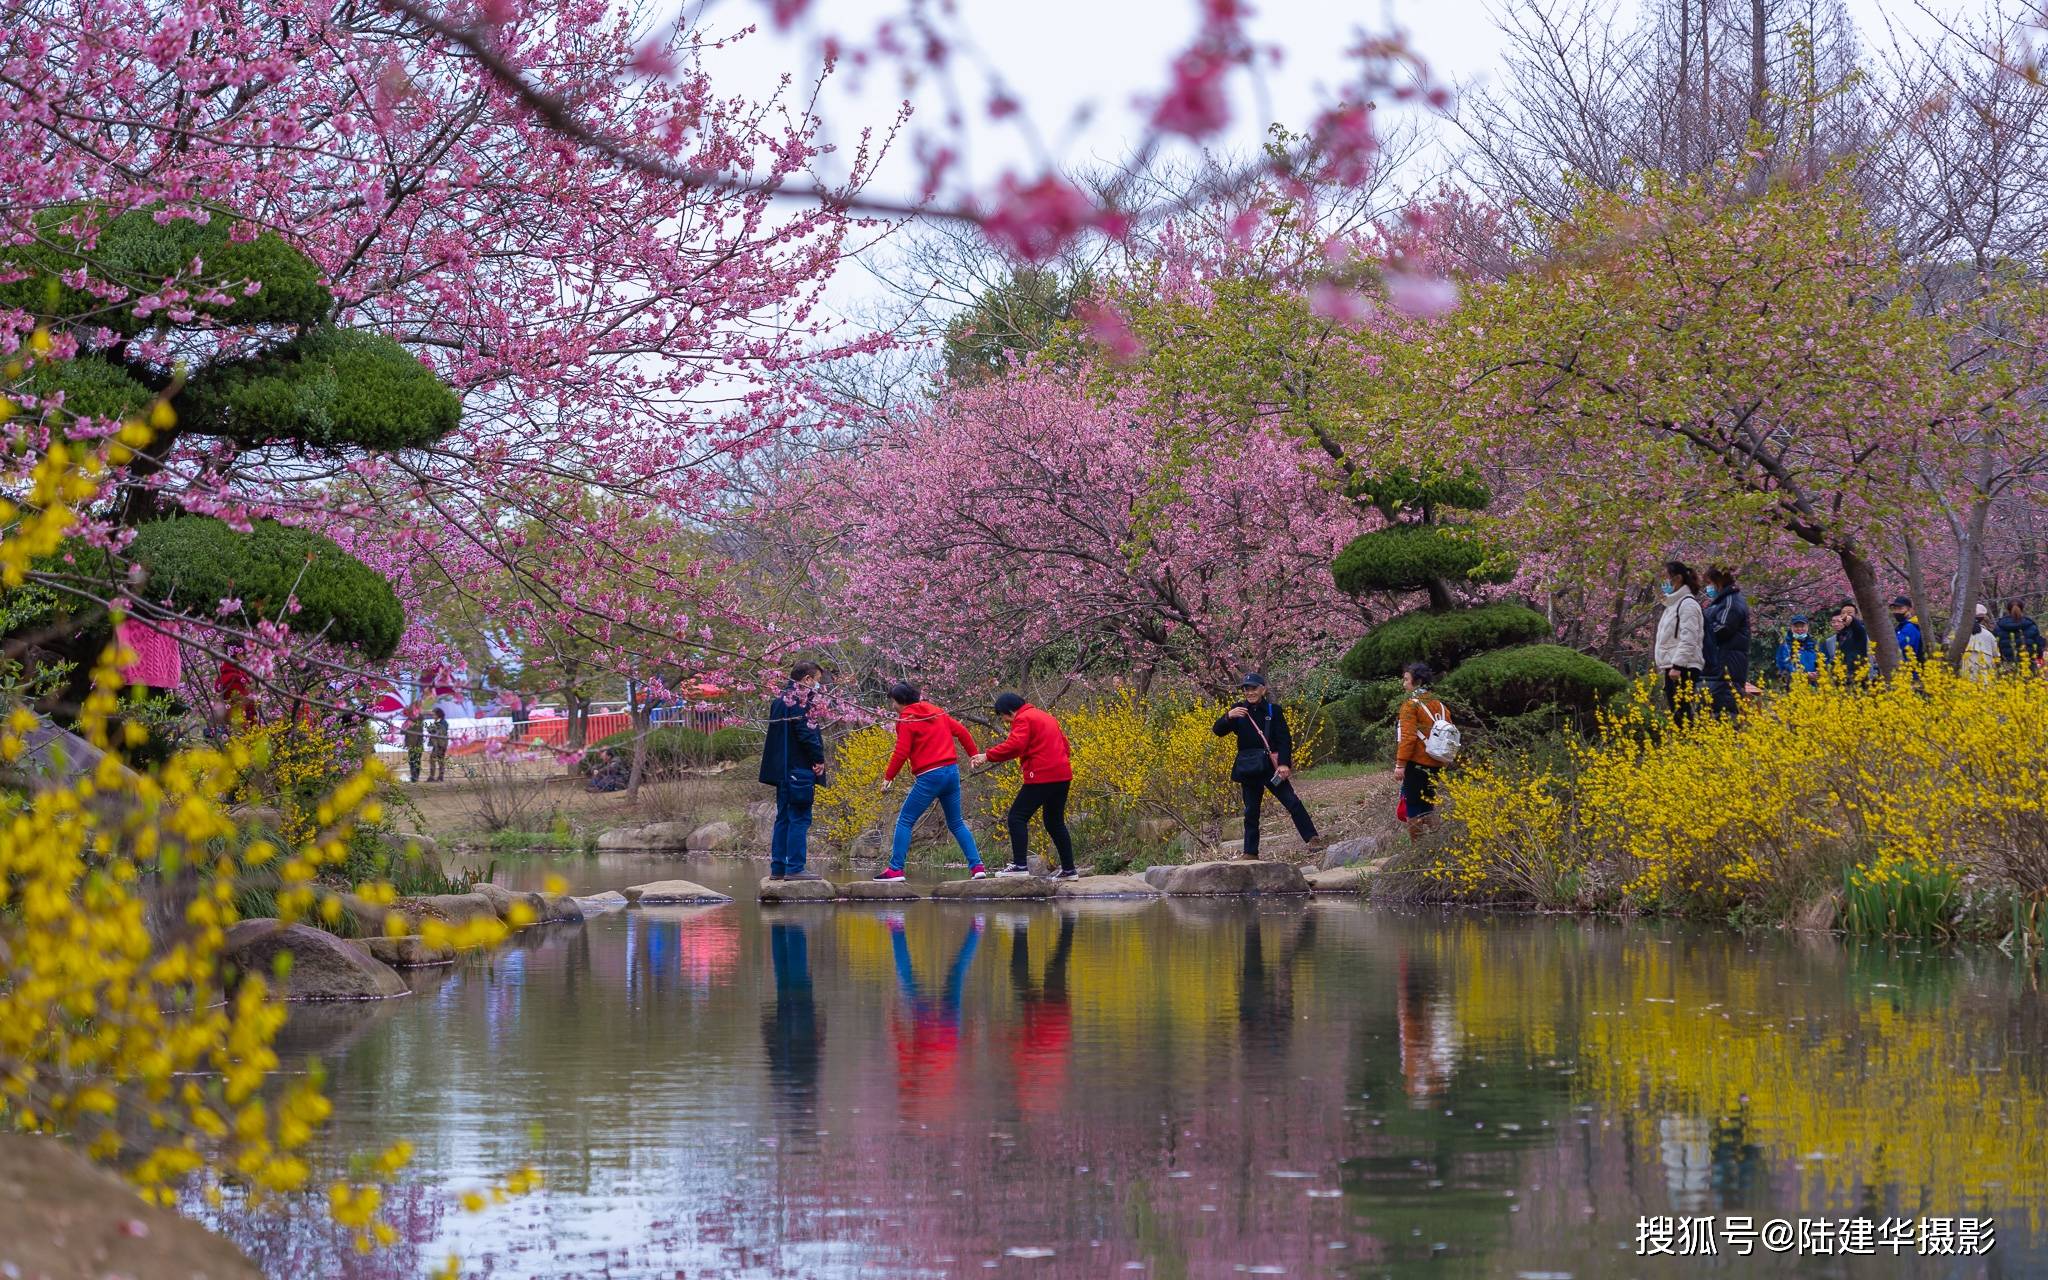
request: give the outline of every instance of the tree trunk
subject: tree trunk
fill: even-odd
[[[1921,621],[1924,641],[1931,645],[1944,643],[1946,637],[1940,628],[1935,626],[1925,579],[1924,568],[1917,549],[1917,543],[1911,534],[1907,532],[1904,536],[1904,549],[1907,569],[1908,589],[1914,613]]]
[[[651,730],[652,698],[645,696],[635,682],[629,681],[627,687],[630,721],[634,734],[634,744],[627,791],[627,803],[637,803],[645,771],[649,735]]]
[[[1763,136],[1769,89],[1766,41],[1766,0],[1751,0],[1751,30],[1750,34],[1751,86],[1748,116],[1751,139],[1759,139]],[[1752,195],[1762,194],[1768,175],[1768,153],[1761,152],[1750,168],[1749,189]]]
[[[1840,550],[1838,555],[1843,571],[1851,586],[1853,596],[1864,619],[1871,640],[1873,666],[1879,674],[1889,675],[1897,670],[1902,659],[1895,627],[1883,599],[1875,568],[1871,563],[1852,550]]]
[[[1944,651],[1949,665],[1959,668],[1970,637],[1975,628],[1974,610],[1979,598],[1984,558],[1984,543],[1991,501],[1990,496],[1980,487],[1975,493],[1964,527],[1950,614],[1951,633]]]

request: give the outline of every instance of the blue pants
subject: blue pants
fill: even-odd
[[[961,776],[957,764],[945,766],[917,775],[905,799],[896,824],[890,866],[899,871],[904,868],[915,825],[935,800],[942,806],[948,827],[972,867],[982,865],[973,834],[964,821],[961,798]]]
[[[791,787],[783,785],[777,787],[776,813],[771,836],[771,874],[782,875],[801,873],[806,869],[808,833],[812,822],[813,806],[809,803],[799,804],[792,802]]]
[[[955,1026],[960,1020],[965,978],[975,956],[982,930],[977,926],[969,930],[945,976],[945,982],[937,1003],[923,991],[916,978],[904,931],[900,927],[891,929],[892,951],[900,987],[914,1014],[937,1018]]]

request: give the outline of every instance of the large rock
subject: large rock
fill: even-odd
[[[490,903],[498,919],[510,924],[514,904],[523,904],[531,914],[528,924],[546,919],[547,901],[543,894],[527,891],[514,891],[492,883],[484,883],[473,886],[471,893],[484,899]]]
[[[628,906],[641,906],[730,902],[729,896],[688,880],[673,879],[653,882],[625,888],[621,892]]]
[[[715,821],[698,827],[687,836],[685,847],[687,851],[696,852],[720,851],[735,848],[739,843],[739,832],[731,822]]]
[[[428,915],[455,924],[478,918],[500,919],[499,909],[493,897],[475,891],[459,894],[442,894],[400,899],[396,906],[410,917]]]
[[[765,904],[804,902],[826,902],[836,900],[840,891],[832,882],[824,880],[809,881],[775,880],[764,878],[759,885],[759,900]]]
[[[850,862],[865,860],[879,861],[888,851],[890,846],[887,839],[879,828],[863,831],[846,846],[845,855]]]
[[[566,893],[542,895],[544,907],[538,921],[545,924],[568,923],[581,923],[586,916],[575,898]]]
[[[771,845],[777,803],[772,800],[761,800],[748,805],[747,816],[752,832],[752,846],[765,848]]]
[[[596,894],[578,897],[576,900],[586,919],[592,916],[626,908],[629,904],[627,899],[621,891],[611,890]]]
[[[394,831],[390,835],[390,841],[397,850],[416,853],[419,857],[438,858],[440,851],[439,843],[431,837],[415,832]]]
[[[930,896],[936,899],[997,900],[1014,899],[1047,899],[1053,897],[1053,882],[1033,877],[1016,876],[942,881],[934,887]]]
[[[169,1209],[145,1205],[125,1182],[53,1137],[5,1132],[0,1135],[0,1276],[56,1280],[105,1280],[112,1276],[135,1280],[262,1280],[262,1274],[233,1244]]]
[[[1327,894],[1364,893],[1366,874],[1363,868],[1350,866],[1308,871],[1304,877],[1313,892]]]
[[[1167,895],[1245,895],[1308,894],[1310,887],[1300,871],[1288,863],[1266,860],[1232,860],[1173,866],[1155,866],[1145,870],[1144,879]]]
[[[1061,899],[1112,898],[1128,897],[1139,898],[1155,898],[1162,895],[1160,890],[1139,875],[1088,875],[1072,881],[1056,881],[1054,896]]]
[[[275,959],[281,952],[292,956],[289,972],[282,986],[284,998],[293,1001],[352,1000],[382,999],[408,994],[409,988],[393,969],[374,957],[366,944],[351,942],[303,924],[282,924],[275,919],[259,918],[240,921],[228,930],[222,957],[239,970],[275,980]]]
[[[880,881],[870,879],[851,881],[840,886],[840,896],[851,901],[878,901],[889,902],[917,900],[925,895],[906,880]]]
[[[658,822],[633,827],[614,829],[600,834],[597,843],[599,850],[623,850],[669,852],[679,852],[687,849],[689,837],[697,825],[690,822]]]
[[[1383,834],[1374,834],[1347,839],[1334,843],[1327,848],[1321,861],[1321,868],[1325,870],[1349,866],[1362,861],[1368,861],[1382,854],[1389,837]]]
[[[394,968],[410,968],[429,967],[452,964],[456,956],[451,948],[431,946],[416,934],[399,937],[374,936],[360,940],[375,959]]]

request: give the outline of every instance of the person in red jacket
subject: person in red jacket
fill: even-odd
[[[942,806],[949,829],[967,858],[973,879],[985,878],[987,873],[962,811],[960,770],[954,743],[959,742],[970,756],[979,752],[967,728],[935,704],[924,701],[918,689],[906,683],[897,683],[889,692],[898,709],[895,749],[884,772],[883,791],[887,791],[906,762],[915,778],[897,818],[890,865],[876,876],[876,880],[902,880],[914,826],[935,800]]]
[[[1010,863],[999,875],[1028,876],[1029,823],[1034,812],[1042,815],[1043,825],[1058,852],[1061,868],[1056,879],[1078,879],[1069,831],[1064,816],[1072,779],[1069,744],[1056,718],[1012,692],[1003,692],[993,702],[997,714],[1011,719],[1007,738],[970,760],[975,767],[1018,758],[1024,782],[1005,815],[1012,848]]]

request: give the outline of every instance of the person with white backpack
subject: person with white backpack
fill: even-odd
[[[1395,773],[1401,784],[1402,813],[1412,839],[1417,839],[1435,824],[1437,772],[1454,761],[1461,745],[1461,734],[1442,702],[1426,688],[1435,674],[1426,663],[1417,661],[1404,668],[1402,680],[1407,693],[1398,713]]]

